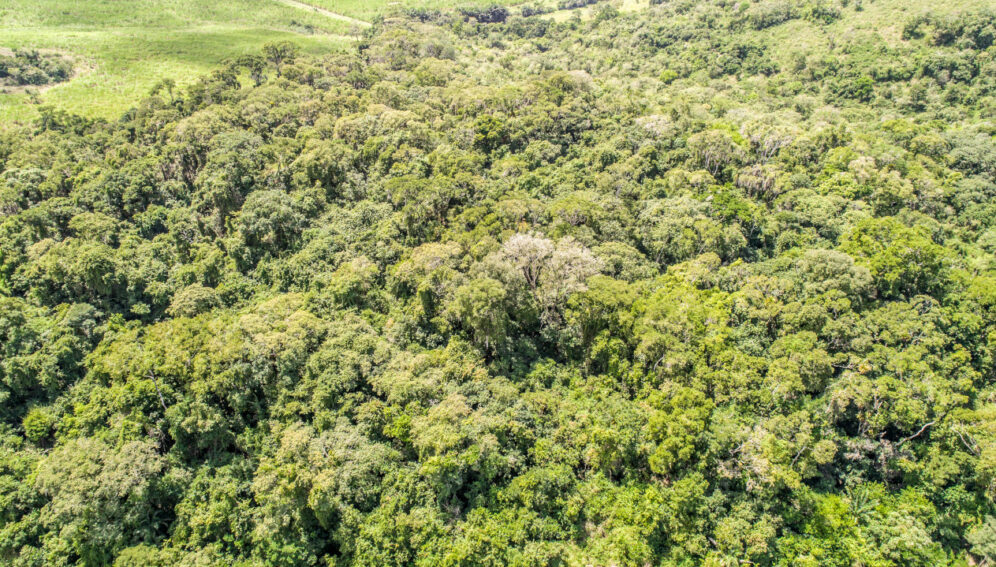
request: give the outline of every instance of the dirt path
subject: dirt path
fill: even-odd
[[[275,0],[281,3],[289,6],[304,10],[308,10],[316,12],[330,18],[342,21],[361,27],[368,27],[372,26],[369,22],[330,11],[326,9],[296,0]]]

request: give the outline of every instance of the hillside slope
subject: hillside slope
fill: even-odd
[[[308,54],[286,50],[242,57],[183,88],[162,89],[112,121],[52,109],[0,133],[0,563],[16,566],[387,566],[567,565],[964,566],[996,563],[996,6],[974,2],[743,2],[674,0],[631,11],[604,2],[566,17],[486,13],[421,11],[376,22],[353,49]]]
[[[70,82],[35,89],[30,93],[0,91],[0,127],[14,121],[28,121],[37,117],[39,106],[46,105],[91,118],[113,119],[137,103],[159,81],[168,78],[184,86],[216,69],[223,60],[259,51],[264,43],[291,40],[310,53],[323,53],[350,46],[359,32],[353,24],[271,0],[226,0],[222,2],[203,2],[192,0],[113,0],[77,2],[63,0],[5,0],[0,6],[0,48],[55,50],[72,57],[77,63],[76,76]]]

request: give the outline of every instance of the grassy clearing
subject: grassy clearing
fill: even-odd
[[[364,20],[370,21],[380,16],[385,16],[412,8],[424,8],[432,10],[443,10],[475,5],[503,4],[510,6],[527,3],[522,0],[373,0],[303,0],[309,4],[321,7],[328,10]]]
[[[4,8],[0,9],[0,21],[6,29],[22,27],[92,28],[103,29],[118,27],[144,27],[150,30],[155,27],[171,29],[199,26],[211,23],[250,28],[288,26],[293,19],[327,31],[339,30],[339,24],[319,15],[287,6],[273,0],[226,0],[222,2],[206,2],[195,0],[94,0],[83,2],[68,0],[5,0]]]
[[[0,47],[52,49],[71,54],[78,60],[78,73],[71,81],[45,89],[36,89],[33,94],[20,92],[0,94],[0,123],[29,120],[37,114],[37,104],[47,104],[85,116],[113,118],[128,108],[158,81],[168,77],[183,85],[215,68],[223,59],[246,52],[257,52],[265,42],[286,39],[294,41],[306,52],[315,53],[343,48],[351,42],[348,36],[357,30],[350,23],[269,0],[234,0],[221,3],[209,3],[192,0],[129,0],[81,2],[62,0],[8,0],[0,11]]]
[[[903,25],[912,17],[930,12],[938,14],[950,14],[980,10],[986,8],[996,8],[996,0],[947,0],[940,2],[933,0],[880,0],[873,2],[863,2],[861,11],[847,10],[844,17],[833,25],[831,33],[839,35],[854,33],[876,34],[892,46],[900,43]]]
[[[609,3],[621,13],[625,13],[634,12],[646,9],[650,6],[650,0],[611,0],[607,2],[600,2],[585,7],[573,9],[559,9],[540,16],[558,22],[563,22],[576,17],[583,20],[587,20],[595,17],[600,9]],[[555,7],[560,3],[552,0],[546,0],[538,4],[550,7]]]
[[[828,26],[822,27],[809,21],[798,19],[757,32],[772,46],[772,58],[784,67],[792,64],[793,57],[799,54],[814,54],[828,51],[831,44],[843,38],[859,38],[873,45],[884,45],[895,47],[903,43],[901,37],[903,25],[915,16],[931,12],[937,14],[952,14],[996,7],[996,0],[949,0],[943,3],[938,3],[931,0],[878,0],[870,2],[866,0],[859,11],[852,5],[842,11],[840,19]]]

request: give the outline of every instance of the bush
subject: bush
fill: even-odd
[[[521,15],[524,17],[528,17],[545,14],[549,12],[550,10],[543,6],[539,4],[533,5],[526,5],[521,8]]]
[[[862,102],[867,102],[871,101],[874,95],[874,81],[869,75],[864,75],[856,78],[843,77],[831,83],[830,88],[834,96],[838,98],[856,100]]]
[[[816,23],[824,24],[828,24],[832,23],[840,18],[841,13],[839,7],[822,4],[818,4],[812,7],[811,7],[806,16],[807,19]]]
[[[750,27],[756,30],[761,30],[778,25],[793,19],[795,15],[792,4],[787,2],[777,2],[773,3],[761,4],[750,10],[747,15],[747,21]]]
[[[569,10],[582,8],[591,5],[596,4],[599,0],[562,0],[558,5],[559,8]]]
[[[29,411],[23,421],[23,426],[26,438],[35,443],[39,443],[50,437],[54,431],[56,423],[56,419],[50,412],[36,408]]]
[[[72,71],[72,63],[68,58],[58,55],[44,55],[34,50],[16,50],[12,56],[6,56],[0,55],[0,86],[38,86],[62,82],[70,78]]]
[[[481,23],[501,23],[505,22],[509,15],[509,11],[506,7],[495,4],[482,7],[465,7],[460,9],[460,13],[467,18],[472,18]]]

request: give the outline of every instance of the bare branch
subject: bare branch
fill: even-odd
[[[167,407],[165,403],[164,398],[159,387],[158,382],[154,373],[151,369],[148,373],[148,377],[153,381],[159,400],[164,411],[166,411]]]
[[[899,443],[900,446],[906,442],[911,440],[919,436],[925,432],[928,428],[934,425],[937,421],[930,421],[922,426],[919,431],[912,435],[908,437],[903,438]]]

